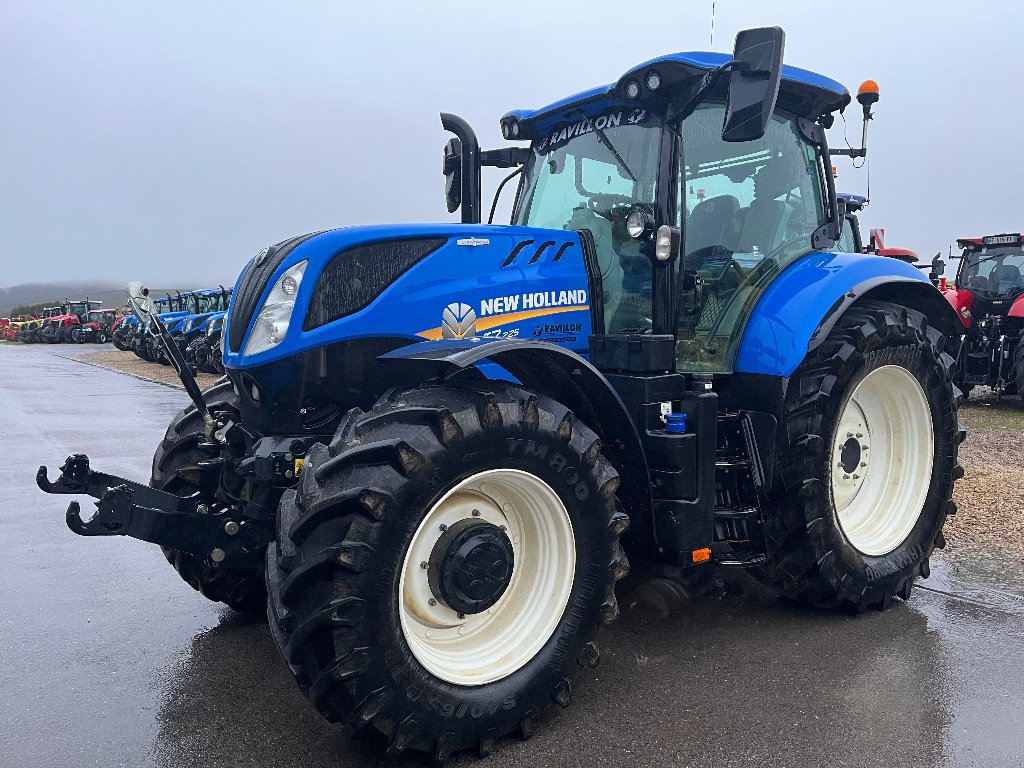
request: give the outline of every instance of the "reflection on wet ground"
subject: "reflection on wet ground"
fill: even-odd
[[[0,574],[5,604],[0,626],[0,766],[370,766],[380,761],[377,745],[353,741],[342,727],[328,725],[309,707],[271,643],[266,625],[209,604],[180,582],[153,547],[121,539],[89,540],[73,536],[63,525],[62,501],[42,495],[30,485],[37,462],[57,463],[75,448],[88,447],[97,466],[142,477],[154,444],[184,396],[172,390],[37,353],[18,357],[54,374],[77,374],[85,391],[101,393],[70,404],[61,395],[61,375],[32,380],[0,349],[9,378],[0,382],[0,447],[8,461],[0,470],[0,488],[9,506],[0,520]],[[668,619],[630,610],[603,634],[601,666],[580,676],[571,708],[548,710],[530,742],[507,739],[486,766],[694,765],[737,766],[1004,766],[1024,764],[1024,708],[1019,693],[1024,676],[1024,574],[1017,565],[939,559],[909,603],[857,616],[808,610],[778,601],[740,573],[729,577],[723,596],[699,599]],[[46,444],[41,457],[15,447]],[[426,765],[426,760],[410,757],[397,764]],[[89,446],[80,446],[81,435],[92,430]],[[129,427],[109,434],[114,422]]]
[[[1013,765],[1024,761],[1024,719],[1017,689],[1024,671],[1018,658],[1024,646],[1024,598],[1012,591],[988,587],[939,562],[925,588],[917,590],[911,603],[857,617],[812,611],[781,603],[741,576],[729,580],[726,597],[697,600],[676,617],[664,619],[628,612],[604,634],[601,666],[581,679],[569,710],[549,710],[530,743],[509,739],[487,765],[751,765],[837,765],[891,765]],[[265,626],[227,615],[218,626],[197,636],[181,665],[168,670],[154,753],[159,766],[204,765],[344,766],[371,765],[379,756],[378,748],[349,739],[344,729],[324,723],[307,707],[272,646]],[[412,757],[408,764],[427,764]]]

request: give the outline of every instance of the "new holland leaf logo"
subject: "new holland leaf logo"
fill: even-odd
[[[476,336],[476,313],[469,305],[461,303],[452,303],[445,308],[442,315],[442,338],[447,339],[458,339]]]

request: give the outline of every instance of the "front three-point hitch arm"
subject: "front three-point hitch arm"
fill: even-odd
[[[55,483],[48,480],[46,466],[40,466],[36,477],[37,485],[45,492],[59,494],[85,494],[98,499],[96,513],[88,520],[81,519],[79,502],[71,501],[66,514],[67,525],[75,533],[86,536],[125,535],[184,552],[213,563],[229,562],[233,567],[261,559],[263,550],[274,535],[269,526],[252,521],[231,508],[207,504],[198,494],[182,497],[118,477],[90,470],[88,456],[77,454],[67,458]]]

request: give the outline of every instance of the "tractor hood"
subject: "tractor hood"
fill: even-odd
[[[209,319],[215,315],[221,313],[215,312],[209,312],[190,316],[184,322],[181,329],[182,333],[187,334],[199,331],[204,329]]]
[[[373,337],[393,339],[399,344],[422,339],[531,336],[585,351],[590,330],[590,293],[579,235],[570,230],[454,224],[354,227],[295,237],[265,249],[245,267],[237,282],[224,330],[226,366],[240,368],[262,365],[310,349],[348,340]]]

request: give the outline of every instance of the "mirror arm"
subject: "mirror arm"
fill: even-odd
[[[675,112],[669,115],[667,122],[671,124],[684,119],[691,114],[717,84],[723,75],[734,67],[741,66],[741,62],[733,59],[706,73],[697,86],[694,95],[687,101],[685,105]]]
[[[507,147],[503,148],[481,151],[479,155],[480,159],[480,164],[484,166],[502,168],[511,168],[524,165],[530,157],[531,151],[529,148],[521,147]]]
[[[462,193],[461,216],[462,223],[480,223],[480,213],[481,165],[479,144],[475,133],[467,121],[451,113],[441,113],[442,128],[456,135],[461,144],[461,189]]]

